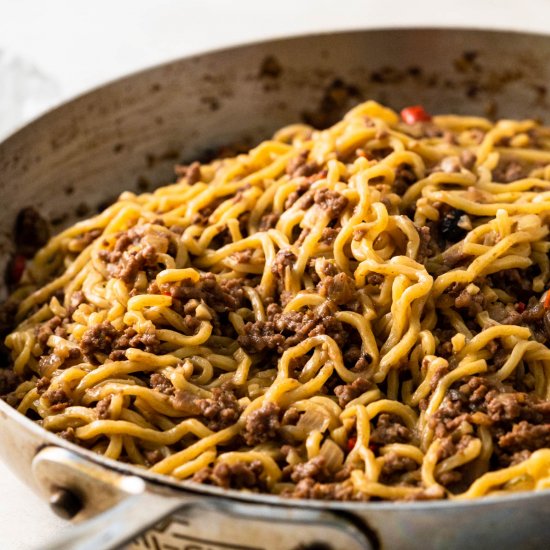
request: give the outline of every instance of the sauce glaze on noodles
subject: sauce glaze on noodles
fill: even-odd
[[[46,428],[108,457],[148,468],[154,472],[232,488],[265,491],[292,497],[335,499],[385,499],[468,498],[550,486],[550,299],[545,295],[550,279],[550,130],[532,121],[498,121],[450,115],[405,125],[394,112],[370,101],[356,107],[334,126],[321,132],[302,125],[288,126],[247,154],[178,168],[179,181],[140,196],[127,192],[101,214],[78,223],[51,239],[36,255],[9,301],[18,305],[15,330],[5,338],[19,383],[4,398]]]

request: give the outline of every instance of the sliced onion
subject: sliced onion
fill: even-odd
[[[326,466],[331,472],[335,472],[341,469],[343,465],[344,458],[344,454],[341,448],[331,439],[326,439],[322,445],[319,454],[324,457],[326,462]]]
[[[316,408],[308,408],[304,414],[300,418],[297,424],[297,428],[304,431],[306,435],[314,431],[324,432],[329,427],[330,419]]]

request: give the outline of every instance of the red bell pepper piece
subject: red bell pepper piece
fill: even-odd
[[[401,112],[401,117],[403,121],[407,124],[411,125],[417,122],[430,121],[431,117],[425,110],[422,106],[418,105],[404,108]]]

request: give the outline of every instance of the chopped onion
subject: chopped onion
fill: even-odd
[[[327,416],[323,414],[316,408],[308,408],[304,414],[300,418],[297,424],[297,428],[304,431],[306,435],[314,431],[324,432],[329,427],[330,420]]]
[[[341,448],[331,439],[327,439],[322,445],[319,454],[324,457],[326,462],[326,466],[331,472],[335,472],[341,469],[343,464],[344,458],[344,454]]]

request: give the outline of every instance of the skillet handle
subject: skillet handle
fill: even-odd
[[[68,450],[58,447],[48,447],[38,452],[33,461],[33,471],[35,478],[57,513],[78,523],[57,539],[44,545],[42,550],[106,550],[118,548],[132,540],[131,549],[174,548],[246,550],[366,550],[377,548],[378,544],[372,532],[351,517],[321,508],[303,508],[292,504],[276,506],[203,495],[165,485],[148,483],[138,476],[127,475],[105,467]]]

